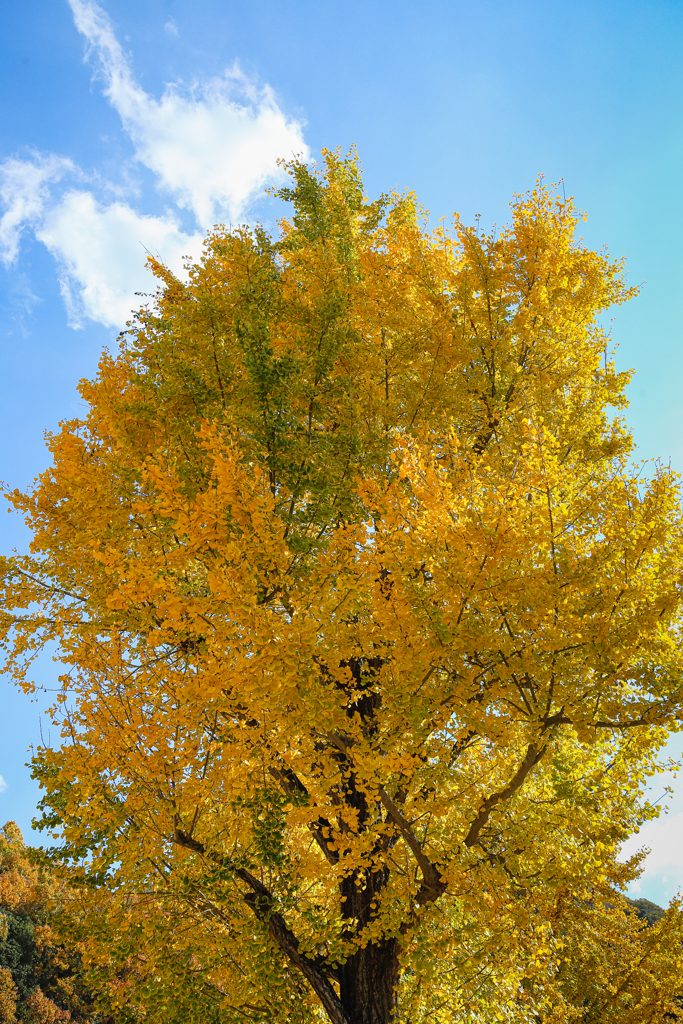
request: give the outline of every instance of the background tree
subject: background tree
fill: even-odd
[[[59,881],[32,862],[19,829],[14,822],[8,822],[0,831],[0,1023],[7,1024],[23,1021],[27,1024],[57,1024],[69,1021],[87,1023],[98,1020],[106,1024],[104,1017],[94,1014],[92,996],[84,984],[80,952],[77,945],[66,945],[57,936],[52,922],[70,895]]]
[[[556,928],[560,928],[564,943],[557,968],[561,1000],[555,1004],[566,1013],[567,1007],[573,1007],[572,1016],[588,1024],[642,1024],[653,1021],[680,1019],[682,1005],[680,976],[683,965],[683,920],[679,896],[666,912],[648,901],[639,901],[641,906],[626,899],[610,886],[586,887],[579,884],[558,901]]]
[[[291,164],[292,186],[278,193],[295,207],[275,241],[262,229],[215,229],[185,284],[152,260],[162,286],[150,307],[141,310],[117,356],[103,355],[97,379],[80,385],[90,411],[50,440],[54,463],[28,495],[10,495],[33,529],[32,554],[4,561],[4,632],[10,670],[27,687],[31,657],[53,642],[66,669],[54,719],[62,723],[63,746],[40,751],[36,761],[47,825],[56,828],[115,959],[138,952],[149,1009],[177,984],[179,964],[198,995],[183,1019],[260,1020],[384,1024],[396,1014],[407,1020],[564,1020],[582,1013],[587,997],[560,966],[568,927],[561,915],[619,877],[614,848],[651,810],[637,806],[642,783],[681,712],[681,510],[675,474],[631,466],[632,441],[618,415],[629,375],[615,372],[597,316],[630,296],[621,265],[581,245],[574,206],[543,186],[513,200],[511,226],[488,236],[460,224],[429,231],[411,194],[366,202],[356,160],[327,153],[322,171]]]

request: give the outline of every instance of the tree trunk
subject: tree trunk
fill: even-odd
[[[369,944],[350,957],[340,969],[340,1000],[351,1024],[390,1024],[398,1008],[397,991],[399,972],[396,939],[389,939],[376,944]]]
[[[389,938],[360,948],[339,968],[340,990],[340,1000],[351,1024],[389,1024],[398,1007],[397,995],[399,976],[398,946],[397,939]],[[342,881],[342,907],[345,918],[356,923],[354,931],[358,935],[374,916],[374,908],[370,905],[379,899],[387,881],[388,871],[383,869],[374,873],[362,874],[354,873]]]
[[[339,969],[340,1000],[350,1024],[390,1024],[398,1008],[399,946],[396,938],[387,938],[359,947]],[[363,942],[363,934],[376,916],[389,879],[389,870],[383,866],[376,869],[356,870],[342,879],[340,886],[341,912],[347,922],[346,935],[349,939]],[[381,705],[381,694],[368,686],[381,670],[383,658],[360,658],[352,658],[341,663],[351,671],[354,688],[362,693],[347,708],[348,717],[360,716],[365,734],[372,735],[377,727],[376,714]],[[343,801],[356,812],[357,827],[362,831],[372,818],[366,795],[357,789],[355,773],[347,762]],[[370,863],[382,863],[386,838],[372,852]],[[372,812],[382,811],[380,804]],[[340,760],[342,764],[347,759],[345,754]]]

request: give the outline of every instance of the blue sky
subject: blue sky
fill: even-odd
[[[277,180],[276,158],[297,152],[314,157],[323,146],[358,146],[370,196],[394,187],[414,189],[434,220],[458,211],[467,222],[480,215],[484,226],[506,221],[511,194],[531,188],[538,173],[564,185],[590,217],[582,233],[589,244],[627,257],[631,283],[645,282],[640,296],[618,312],[611,326],[621,368],[636,367],[628,417],[643,457],[667,460],[683,471],[683,320],[681,313],[683,194],[683,3],[660,0],[571,2],[342,0],[135,0],[26,0],[0,8],[0,335],[2,346],[0,479],[22,488],[47,464],[42,432],[81,412],[74,385],[93,373],[101,347],[113,344],[140,292],[153,285],[143,266],[147,248],[178,269],[185,254],[198,255],[203,231],[215,221],[263,221],[272,228],[278,211],[263,195],[264,186]],[[38,680],[46,689],[35,704],[0,682],[0,820],[16,819],[27,834],[37,795],[24,764],[28,747],[40,739],[40,713],[59,669],[46,656],[38,667]],[[663,903],[683,884],[683,783],[663,816],[636,840],[652,847],[640,893]],[[26,544],[25,529],[14,517],[3,517],[2,550]],[[656,798],[667,780],[656,780]]]

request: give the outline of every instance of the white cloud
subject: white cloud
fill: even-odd
[[[643,847],[649,847],[650,851],[644,863],[643,878],[659,875],[666,868],[668,875],[675,876],[678,882],[683,882],[683,811],[673,815],[662,814],[659,818],[645,823],[640,832],[628,839],[621,849],[620,859],[627,859]]]
[[[268,181],[279,178],[278,158],[307,153],[300,123],[287,118],[279,107],[270,86],[256,87],[236,67],[219,77],[184,91],[177,85],[168,85],[159,101],[146,93],[136,82],[106,13],[91,0],[69,0],[77,29],[84,35],[98,60],[105,82],[105,92],[136,148],[136,159],[155,174],[161,187],[172,196],[178,205],[193,212],[199,225],[206,229],[219,219],[238,220],[244,213],[246,206]]]
[[[0,257],[6,265],[15,261],[18,254],[21,233],[25,226],[39,222],[49,197],[49,185],[58,180],[68,171],[75,172],[75,167],[69,159],[52,154],[35,154],[30,160],[9,158],[0,165],[0,200],[4,209],[0,222]]]
[[[164,27],[165,31],[169,34],[178,37],[179,35],[178,29],[173,19],[174,18],[169,18]]]
[[[123,185],[84,173],[67,158],[54,154],[33,154],[30,159],[9,158],[0,164],[0,258],[8,265],[17,259],[22,229],[29,227],[55,258],[70,324],[78,328],[86,318],[120,329],[138,304],[135,291],[152,291],[157,284],[145,269],[146,249],[157,255],[176,273],[182,273],[183,255],[200,256],[201,235],[181,229],[179,209],[190,210],[202,231],[218,220],[238,221],[265,185],[281,178],[277,160],[296,152],[307,157],[301,124],[287,117],[279,107],[271,88],[253,85],[238,68],[186,90],[177,85],[168,85],[159,100],[147,94],[137,83],[104,9],[90,0],[69,0],[77,30],[87,39],[90,54],[96,56],[107,96],[135,147],[135,159],[154,174],[157,184],[175,204],[175,209],[156,216],[135,210],[125,165],[122,169]],[[176,30],[172,17],[166,26],[167,31]],[[80,180],[78,189],[73,188],[74,175]]]
[[[203,235],[184,233],[172,214],[162,217],[141,215],[124,202],[100,204],[90,192],[73,190],[66,193],[46,214],[36,236],[48,249],[59,263],[61,288],[71,326],[79,327],[85,317],[119,329],[124,325],[134,307],[142,302],[134,297],[136,292],[153,290],[156,286],[155,278],[144,268],[147,249],[175,272],[181,275],[184,255],[200,256]]]
[[[7,784],[2,776],[0,774],[0,793],[5,791],[7,788]]]

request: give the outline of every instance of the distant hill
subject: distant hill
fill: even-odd
[[[648,925],[652,925],[665,916],[665,910],[658,905],[646,899],[628,900],[636,911],[639,917],[645,920]]]

